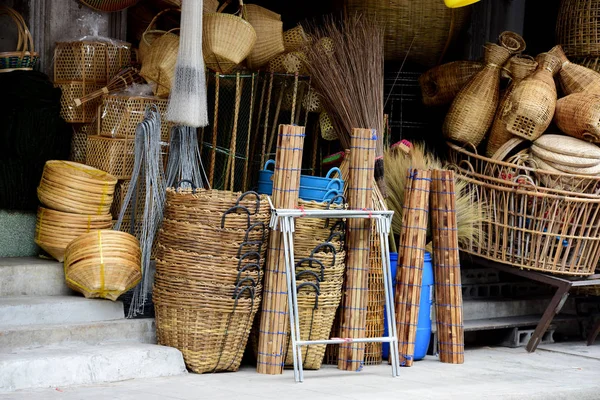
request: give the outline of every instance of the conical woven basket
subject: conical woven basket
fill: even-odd
[[[600,73],[581,65],[570,62],[564,53],[561,46],[557,45],[548,52],[558,57],[561,61],[562,67],[558,74],[560,85],[562,90],[565,95],[586,91],[594,93],[600,93]]]
[[[469,143],[476,146],[481,142],[492,123],[499,100],[499,88],[501,68],[509,58],[511,54],[505,47],[489,43],[485,47],[486,54],[485,67],[472,78],[460,91],[452,103],[444,122],[443,130],[446,137],[464,144]]]
[[[96,230],[81,236],[70,243],[66,248],[64,265],[66,282],[70,288],[83,294],[87,298],[105,298],[114,301],[122,294],[134,287],[141,279],[141,251],[137,239],[131,235],[121,232],[109,230]]]
[[[464,86],[470,81],[473,76],[483,68],[482,63],[471,61],[456,61],[437,66],[427,71],[419,77],[419,82],[421,89],[423,103],[428,106],[436,106],[451,103],[452,101]]]
[[[556,111],[554,116],[554,120],[559,129],[563,132],[573,137],[587,141],[596,143],[600,142],[600,94],[594,94],[590,92],[583,92],[569,95],[558,100],[556,106]]]
[[[305,32],[301,25],[297,25],[297,26],[284,32],[283,33],[283,39],[284,47],[286,52],[292,52],[298,50],[308,42],[310,42],[310,38]]]
[[[283,24],[279,15],[255,4],[247,4],[243,6],[243,13],[245,18],[252,26],[256,32],[256,42],[247,58],[248,66],[252,69],[257,69],[268,63],[269,61],[285,51],[283,36]]]
[[[507,100],[506,122],[508,131],[512,134],[532,141],[538,138],[548,127],[552,121],[556,105],[557,94],[556,87],[553,77],[561,68],[560,58],[548,53],[541,53],[536,59],[538,63],[538,69],[531,75],[514,88]]]
[[[520,82],[532,73],[537,67],[537,62],[531,58],[515,56],[509,60],[507,68],[512,78],[511,82],[500,101],[489,136],[486,151],[486,156],[491,157],[505,143],[513,136],[507,129],[505,117],[509,111],[509,105],[508,100],[513,90],[518,86]]]

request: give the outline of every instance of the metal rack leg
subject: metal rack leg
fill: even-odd
[[[299,374],[297,360],[297,349],[295,345],[296,343],[295,328],[294,299],[295,285],[291,282],[291,277],[293,273],[293,256],[291,259],[287,233],[288,225],[286,222],[287,218],[280,218],[280,229],[284,242],[284,253],[286,274],[286,278],[288,302],[288,306],[290,330],[294,365],[294,378],[297,383],[299,380]]]

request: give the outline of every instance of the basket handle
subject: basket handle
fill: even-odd
[[[239,259],[237,269],[240,270],[241,264],[246,258],[247,257],[251,256],[256,257],[257,263],[260,263],[260,255],[258,252],[250,251],[245,253],[239,257],[238,256]]]
[[[32,37],[23,18],[20,13],[13,9],[9,7],[5,6],[0,6],[0,15],[7,15],[11,17],[17,28],[18,34],[18,38],[16,51],[25,53],[28,52],[34,52],[34,48],[33,41]]]
[[[310,258],[314,258],[313,256],[322,248],[330,248],[333,254],[332,266],[336,265],[335,264],[336,258],[336,253],[337,253],[334,246],[330,243],[322,243],[315,247],[312,251],[310,255]]]
[[[247,191],[239,196],[235,204],[237,206],[246,196],[251,195],[256,196],[256,208],[254,213],[251,213],[251,215],[257,215],[260,207],[260,196],[257,192],[253,191]]]
[[[264,222],[260,221],[256,222],[250,226],[248,228],[246,231],[244,241],[248,241],[249,236],[250,232],[254,230],[256,227],[260,227],[262,231],[262,239],[259,243],[264,243],[266,240],[266,228]]]
[[[241,210],[245,211],[247,218],[247,228],[250,227],[250,213],[246,207],[238,205],[237,205],[230,208],[226,211],[224,213],[221,220],[221,229],[224,229],[225,221],[228,214],[232,213],[237,210]]]
[[[324,280],[324,272],[325,268],[323,264],[320,260],[313,258],[308,257],[300,260],[295,264],[295,268],[301,267],[305,262],[309,262],[309,267],[311,268],[313,267],[312,262],[316,263],[320,266],[321,274],[321,281]]]
[[[243,284],[246,282],[250,282],[251,283],[251,287],[257,287],[256,282],[253,278],[249,277],[245,277],[237,282],[236,284],[236,288],[238,288]]]
[[[222,12],[227,6],[231,4],[231,0],[227,0],[218,8],[217,13],[222,13]],[[237,12],[235,13],[241,13],[242,10],[244,5],[243,2],[243,0],[239,0],[239,8]]]
[[[340,241],[340,247],[339,251],[342,251],[343,248],[344,234],[340,232],[332,232],[329,237],[328,236],[327,242],[332,243],[332,241],[335,237],[339,237]]]
[[[311,282],[305,282],[297,286],[296,292],[298,293],[303,287],[310,287],[314,288],[316,293],[315,300],[315,304],[314,309],[318,309],[318,299],[320,294],[320,290],[319,286]]]
[[[257,281],[260,282],[261,274],[260,265],[256,263],[251,263],[253,264],[248,264],[238,271],[237,279],[238,283],[240,280],[241,274],[247,270],[252,268],[256,268],[257,272]]]
[[[321,277],[315,272],[314,271],[304,270],[305,271],[301,271],[296,274],[296,279],[298,280],[304,275],[309,275],[313,276],[316,280],[317,282],[321,282],[323,279],[323,270],[321,270]]]
[[[142,34],[142,36],[151,29],[154,29],[157,21],[160,16],[168,12],[172,11],[176,11],[181,12],[181,8],[169,8],[161,11],[152,19],[150,23],[146,29]]]

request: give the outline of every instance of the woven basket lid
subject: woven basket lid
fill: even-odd
[[[516,138],[512,138],[505,143],[492,155],[491,159],[498,161],[503,161],[512,155],[517,152],[514,150],[520,149],[525,142],[526,144],[526,140],[522,138],[518,138],[514,137]]]
[[[588,158],[595,159],[600,159],[600,147],[573,137],[553,134],[544,134],[534,142],[537,147],[553,152],[569,156]]]
[[[533,154],[539,158],[545,161],[562,165],[569,167],[584,168],[588,168],[596,166],[600,163],[600,159],[586,158],[566,155],[549,151],[533,144],[531,148]]]

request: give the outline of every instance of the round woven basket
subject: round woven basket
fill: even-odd
[[[34,51],[34,46],[32,37],[22,16],[12,8],[5,6],[0,6],[0,15],[6,15],[10,16],[16,26],[18,39],[15,52],[0,52],[0,72],[8,72],[16,70],[32,70],[37,62],[39,57],[38,53]]]
[[[256,33],[256,42],[247,58],[249,68],[253,69],[257,69],[268,63],[269,61],[285,51],[283,35],[283,24],[281,20],[281,16],[262,7],[254,4],[247,4],[243,6],[243,13],[244,17],[252,26]]]
[[[109,213],[117,179],[103,171],[82,164],[66,161],[60,161],[50,160],[45,165],[40,184],[37,191],[39,200],[47,207],[55,210],[78,214],[86,214],[97,215]]]
[[[167,207],[174,205],[179,205],[199,210],[209,211],[221,216],[230,209],[235,206],[242,206],[249,210],[251,215],[258,214],[270,217],[270,206],[266,195],[260,195],[255,192],[245,192],[247,193],[218,190],[196,189],[198,190],[167,188]],[[261,220],[257,220],[267,223],[269,219]]]
[[[123,232],[108,230],[96,230],[81,236],[70,243],[66,248],[64,265],[66,282],[70,288],[83,294],[87,298],[103,298],[115,301],[122,294],[134,287],[141,279],[141,252],[138,240],[133,236]]]
[[[141,0],[79,0],[84,4],[94,9],[105,12],[114,12],[123,10],[132,6],[139,2]]]
[[[149,51],[151,44],[158,38],[164,35],[166,31],[157,29],[156,26],[159,18],[165,14],[174,11],[181,12],[180,8],[168,8],[156,14],[149,24],[146,29],[143,33],[139,44],[138,53],[138,61],[143,64],[144,58]]]
[[[153,88],[154,94],[159,97],[167,97],[171,90],[175,75],[175,68],[178,54],[180,39],[178,35],[171,30],[163,34],[154,40],[143,57],[142,67],[139,74],[148,81],[157,84]]]

